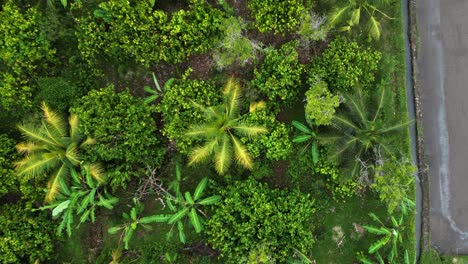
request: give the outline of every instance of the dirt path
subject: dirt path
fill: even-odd
[[[418,8],[418,25],[420,36],[420,49],[418,65],[420,74],[419,79],[422,103],[424,136],[431,187],[431,211],[430,218],[432,245],[441,252],[445,253],[468,254],[468,248],[468,0],[417,0]]]

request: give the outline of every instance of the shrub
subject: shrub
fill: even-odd
[[[187,74],[182,79],[174,81],[168,91],[164,94],[163,98],[158,107],[158,111],[162,113],[164,123],[163,134],[176,142],[176,146],[178,151],[184,154],[188,154],[190,150],[194,145],[194,139],[187,136],[181,132],[189,130],[190,124],[202,123],[205,120],[203,112],[201,109],[195,107],[192,102],[205,106],[212,106],[221,103],[221,96],[218,89],[213,82],[209,81],[187,79]]]
[[[252,86],[256,87],[266,95],[271,102],[282,102],[289,104],[298,97],[298,92],[302,83],[301,78],[303,67],[298,60],[298,54],[295,48],[295,42],[290,42],[280,47],[278,50],[270,48],[260,68],[254,70],[255,79],[251,82]]]
[[[77,86],[65,79],[60,77],[47,77],[38,79],[37,84],[38,88],[38,92],[35,98],[37,102],[45,102],[54,109],[61,112],[67,112],[73,102],[77,99],[81,97],[84,93],[83,89]]]
[[[415,167],[411,162],[407,160],[398,161],[393,157],[390,159],[385,161],[381,164],[377,165],[375,169],[375,173],[374,182],[371,186],[379,195],[380,200],[385,203],[390,214],[404,202],[408,198],[412,195],[414,187],[413,183],[414,179]]]
[[[246,124],[253,125],[260,125],[266,127],[269,131],[266,133],[253,138],[247,137],[242,137],[241,140],[245,145],[250,154],[255,158],[265,155],[267,159],[274,161],[280,160],[288,158],[291,153],[292,148],[291,141],[289,137],[290,127],[276,120],[275,116],[267,111],[266,109],[262,109],[250,113],[245,119]]]
[[[327,189],[331,192],[333,200],[340,202],[346,202],[346,200],[356,195],[359,186],[353,178],[349,178],[343,181],[340,176],[340,172],[338,168],[335,164],[329,162],[321,161],[314,168],[314,172],[315,174],[325,178]]]
[[[8,193],[12,192],[16,192],[18,186],[17,177],[15,173],[13,163],[16,158],[15,141],[2,134],[0,137],[0,197]]]
[[[131,176],[140,176],[144,166],[159,166],[164,153],[160,146],[160,141],[157,137],[156,123],[152,117],[153,110],[140,99],[134,97],[127,91],[117,93],[112,85],[105,88],[91,91],[85,96],[76,102],[75,106],[69,110],[80,118],[80,129],[86,135],[96,140],[96,144],[85,148],[85,158],[93,163],[97,161],[105,163],[105,168],[108,173],[109,181],[112,187],[125,186]]]
[[[332,91],[349,91],[358,84],[366,91],[370,89],[375,79],[375,76],[381,56],[380,52],[369,49],[371,48],[363,49],[355,42],[350,42],[343,38],[338,38],[331,42],[329,46],[318,59],[314,61],[310,73],[311,78],[318,76],[324,80],[329,86]]]
[[[47,39],[45,33],[39,29],[39,23],[41,15],[35,8],[29,8],[23,14],[20,10],[12,1],[7,1],[0,10],[0,36],[2,36],[0,42],[0,95],[0,106],[5,109],[11,109],[15,107],[24,107],[26,108],[31,106],[31,98],[34,88],[29,82],[30,79],[35,77],[37,69],[53,59],[54,50],[50,47],[51,45]]]
[[[302,0],[249,0],[248,5],[251,15],[256,19],[256,26],[260,32],[268,32],[272,31],[277,34],[280,33],[284,33],[288,31],[295,31],[302,17],[306,11]]]
[[[224,38],[220,41],[216,50],[214,54],[214,58],[219,69],[223,69],[229,66],[235,62],[237,62],[243,66],[248,62],[256,58],[255,52],[259,47],[257,44],[242,35],[242,31],[246,28],[246,23],[240,18],[230,17],[225,19],[221,25],[221,29],[224,33]]]
[[[55,239],[53,235],[54,226],[50,221],[46,213],[33,213],[20,204],[6,204],[0,206],[0,234],[0,263],[33,263],[37,260],[41,262],[49,260],[53,255],[53,242]]]
[[[312,124],[317,125],[329,125],[332,119],[335,112],[335,108],[339,107],[339,97],[333,94],[328,90],[328,86],[326,82],[315,78],[309,78],[308,83],[309,81],[310,89],[305,93],[306,99],[306,103],[305,110],[306,120],[310,120]]]
[[[213,46],[213,38],[219,35],[218,25],[223,15],[221,11],[213,8],[203,2],[194,2],[188,10],[178,10],[169,15],[159,9],[154,11],[149,1],[139,1],[132,5],[126,0],[115,0],[101,3],[98,9],[94,11],[94,17],[90,15],[84,17],[78,27],[77,36],[80,50],[85,58],[91,63],[95,63],[97,54],[102,52],[109,57],[118,60],[125,58],[130,58],[147,66],[151,63],[160,62],[179,62],[192,54],[205,52]]]
[[[206,230],[208,241],[212,247],[220,251],[224,263],[242,263],[246,261],[249,255],[257,255],[263,251],[267,252],[269,259],[281,263],[297,249],[302,252],[307,252],[311,250],[313,242],[311,219],[315,211],[313,200],[309,196],[296,191],[292,192],[283,191],[276,189],[271,189],[265,184],[250,179],[245,181],[239,181],[221,191],[222,203],[215,209],[215,213],[207,223]]]

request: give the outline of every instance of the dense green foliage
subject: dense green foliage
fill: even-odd
[[[45,77],[37,80],[37,86],[38,92],[35,98],[37,102],[46,102],[51,108],[63,113],[67,112],[70,107],[74,101],[78,99],[84,95],[84,90],[66,79],[58,77]]]
[[[208,81],[187,79],[186,74],[182,79],[174,81],[169,90],[164,94],[163,98],[158,107],[158,109],[161,113],[165,124],[163,130],[163,134],[176,143],[177,150],[182,153],[187,154],[194,145],[193,139],[185,135],[182,131],[187,131],[191,124],[201,123],[205,120],[204,115],[202,110],[194,106],[192,102],[203,105],[207,107],[212,106],[221,102],[221,97],[218,89],[212,81]]]
[[[296,192],[281,191],[277,189],[271,189],[265,184],[250,179],[245,181],[239,181],[219,192],[223,199],[211,219],[207,222],[206,231],[209,243],[221,253],[221,257],[224,263],[238,263],[246,260],[249,255],[256,255],[263,251],[268,255],[268,262],[282,262],[296,250],[307,253],[311,248],[313,243],[312,230],[313,232],[312,217],[315,210],[313,200],[308,195]]]
[[[53,243],[56,239],[53,235],[54,224],[53,226],[45,213],[32,213],[29,209],[25,208],[22,204],[12,204],[0,205],[0,235],[0,263],[33,263],[37,260],[42,262],[49,260],[54,256],[53,251]]]
[[[255,77],[251,84],[265,94],[272,103],[276,103],[281,106],[280,102],[291,104],[297,97],[302,83],[301,79],[301,75],[303,71],[303,65],[299,64],[298,54],[295,48],[296,43],[290,42],[280,47],[278,50],[271,48],[268,50],[265,58],[259,69],[255,69],[254,73]]]
[[[339,98],[337,95],[333,95],[328,89],[328,85],[325,81],[315,78],[309,78],[308,82],[310,86],[309,90],[305,93],[306,99],[306,103],[305,110],[306,120],[310,120],[312,124],[317,126],[322,125],[329,125],[335,113],[335,109],[339,106]]]
[[[294,31],[299,24],[301,18],[306,11],[302,0],[248,0],[248,7],[251,13],[252,17],[255,17],[256,25],[260,32],[267,32],[272,31],[275,33],[282,33]]]
[[[309,72],[312,79],[319,77],[327,83],[332,91],[352,91],[353,87],[360,86],[368,92],[375,79],[375,76],[381,56],[380,52],[371,50],[370,48],[365,49],[361,48],[357,42],[345,40],[344,38],[335,38],[329,45],[322,55],[314,61],[311,71]]]
[[[30,107],[34,86],[29,80],[37,77],[37,71],[49,62],[53,60],[54,51],[44,32],[40,30],[40,20],[41,16],[36,8],[29,8],[23,12],[11,1],[7,1],[2,7],[0,11],[0,36],[2,36],[0,42],[0,95],[0,107],[7,110],[16,107]]]
[[[149,1],[139,1],[133,4],[126,0],[116,0],[101,3],[92,15],[88,15],[80,21],[77,35],[81,52],[89,62],[95,63],[101,51],[111,59],[119,61],[125,58],[133,58],[136,62],[146,65],[160,61],[171,62],[179,62],[192,54],[205,52],[213,46],[213,40],[219,33],[218,25],[223,17],[221,12],[200,1],[192,1],[190,9],[177,11],[169,14],[161,10],[154,10]]]
[[[269,131],[266,133],[253,138],[247,137],[242,137],[241,140],[245,145],[247,149],[253,158],[264,157],[272,161],[275,161],[285,159],[291,154],[292,148],[291,142],[289,136],[290,128],[283,123],[278,121],[273,114],[265,109],[261,109],[249,113],[244,119],[247,125],[260,125],[265,127]]]
[[[383,164],[378,164],[375,170],[374,183],[371,185],[374,190],[378,192],[381,200],[387,205],[389,213],[391,213],[403,203],[405,202],[413,191],[414,174],[416,169],[412,163],[408,161],[397,161],[394,157],[383,162]]]
[[[15,161],[16,157],[15,145],[15,141],[11,139],[7,136],[1,133],[0,138],[0,197],[10,192],[17,191],[18,186],[17,185],[17,178],[14,170],[14,166],[13,162]]]
[[[76,101],[75,106],[69,110],[80,118],[80,129],[84,134],[93,138],[97,143],[85,148],[85,159],[92,162],[102,162],[107,173],[110,185],[114,188],[125,185],[132,176],[140,177],[145,166],[159,166],[165,151],[160,146],[161,142],[158,138],[156,124],[152,116],[154,110],[140,99],[133,97],[128,90],[121,92],[116,92],[113,86],[109,86],[100,90],[93,90],[81,99]]]

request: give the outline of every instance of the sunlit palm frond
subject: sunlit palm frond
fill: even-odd
[[[361,8],[357,8],[353,10],[351,14],[350,24],[353,25],[358,25],[360,21],[361,12]]]
[[[244,167],[250,170],[252,169],[253,165],[253,163],[249,153],[248,152],[245,147],[234,135],[230,135],[233,143],[236,160]]]
[[[72,142],[76,142],[80,140],[79,125],[79,119],[77,115],[73,114],[71,114],[69,118],[69,123],[70,129],[69,127],[70,133],[69,131],[70,135],[69,135],[72,141]]]
[[[72,144],[66,149],[65,156],[70,163],[75,166],[77,166],[79,165],[81,160],[79,154],[78,150],[75,144]]]
[[[354,137],[345,137],[343,138],[335,144],[335,147],[333,153],[328,157],[332,160],[336,160],[338,158],[342,158],[344,153],[354,146],[358,143],[358,138]]]
[[[205,125],[200,125],[194,126],[187,132],[184,134],[191,137],[198,137],[211,138],[217,134],[219,130],[219,127],[216,126],[216,124],[203,124]]]
[[[24,176],[28,179],[37,177],[46,172],[55,166],[59,163],[57,156],[51,155],[45,155],[48,153],[45,153],[41,155],[33,155],[27,156],[22,160],[16,163],[16,166],[18,171],[18,175]]]
[[[54,201],[60,190],[60,184],[59,182],[60,178],[64,179],[68,173],[69,170],[65,164],[63,164],[56,172],[49,181],[48,184],[48,190],[45,199],[46,202],[50,203]]]
[[[243,136],[253,137],[257,136],[261,134],[267,133],[268,131],[265,127],[259,126],[249,126],[244,124],[240,124],[232,127],[237,133]]]
[[[105,176],[104,170],[100,164],[94,163],[89,165],[89,171],[90,175],[101,183],[104,183],[106,179]]]
[[[231,78],[228,82],[226,86],[225,92],[229,91],[226,95],[226,101],[227,99],[226,105],[226,109],[227,115],[229,118],[233,118],[237,116],[239,113],[239,104],[241,96],[240,86],[239,85],[235,79]]]
[[[223,114],[223,112],[224,108],[219,106],[214,106],[206,107],[192,100],[191,99],[191,104],[196,108],[203,112],[204,113],[206,118],[208,119],[215,118],[220,118]]]
[[[80,146],[81,147],[89,145],[92,145],[96,143],[96,140],[90,137],[87,137],[86,140],[83,141]]]
[[[411,120],[406,122],[397,124],[389,127],[384,128],[380,130],[379,129],[379,133],[383,134],[385,133],[389,133],[399,131],[405,129],[407,129],[410,124],[414,122],[414,120]]]
[[[352,130],[358,130],[359,128],[358,126],[351,121],[346,118],[348,117],[341,115],[335,114],[332,119],[331,121],[331,125],[337,129],[343,132],[347,133],[347,131]]]
[[[213,153],[214,149],[218,143],[218,139],[214,139],[214,140],[207,142],[204,146],[195,148],[191,153],[189,157],[189,165],[192,165],[197,164],[204,161],[205,160]]]
[[[215,168],[218,173],[220,175],[224,174],[229,167],[231,163],[232,158],[231,156],[232,154],[231,143],[228,135],[224,134],[221,144],[217,147],[215,149],[215,154],[214,158],[215,160]]]
[[[40,130],[31,126],[21,125],[17,126],[23,136],[28,140],[39,143],[57,146],[61,146],[46,136],[42,134]]]
[[[348,116],[353,117],[353,119],[357,119],[356,121],[360,123],[364,123],[368,121],[368,117],[367,112],[366,103],[364,100],[364,93],[361,86],[357,86],[356,88],[355,86],[355,95],[345,94],[343,96],[345,100],[345,105],[350,111],[348,112]]]
[[[61,136],[65,136],[66,132],[66,127],[61,116],[56,113],[49,108],[45,102],[42,102],[41,108],[44,114],[44,120],[50,125],[51,125],[56,133]]]
[[[18,153],[23,154],[28,154],[28,155],[36,151],[41,150],[44,148],[40,145],[36,144],[32,142],[21,142],[16,145],[16,150],[17,148]]]
[[[54,128],[50,126],[46,123],[45,122],[41,128],[41,130],[45,135],[43,136],[46,136],[58,146],[63,147],[67,144],[64,141],[65,138],[58,133]]]

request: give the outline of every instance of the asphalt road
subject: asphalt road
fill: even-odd
[[[424,136],[431,188],[431,211],[430,218],[432,246],[442,253],[457,254],[468,254],[468,0],[417,0],[418,26],[420,37],[420,46],[418,66],[420,74],[419,79],[422,103]]]

